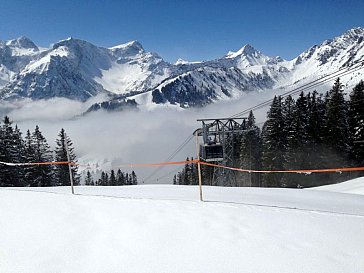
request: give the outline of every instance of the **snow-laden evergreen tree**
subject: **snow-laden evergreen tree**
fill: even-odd
[[[241,138],[240,155],[240,168],[245,169],[260,170],[262,167],[261,156],[262,158],[262,143],[260,131],[259,127],[257,127],[255,123],[255,119],[254,115],[251,110],[248,117],[247,129],[249,129],[243,134]],[[258,173],[237,173],[238,186],[260,186],[261,175]]]
[[[326,106],[326,114],[324,139],[324,143],[327,148],[326,155],[324,159],[325,165],[330,168],[337,168],[349,166],[348,160],[349,148],[349,135],[348,112],[348,106],[344,98],[343,86],[339,78],[335,82],[331,90],[329,91]],[[348,178],[347,174],[332,173],[328,177],[337,181],[342,181]]]
[[[308,123],[308,103],[307,98],[302,91],[295,104],[291,113],[288,113],[284,116],[287,129],[285,130],[287,139],[286,143],[285,158],[284,169],[292,169],[296,170],[303,169],[307,169],[308,165],[308,137],[307,133]],[[305,177],[300,174],[286,173],[282,179],[283,183],[282,186],[291,187],[297,187],[299,183],[300,185],[304,184]],[[288,124],[287,119],[289,122]]]
[[[284,133],[284,121],[282,111],[282,101],[281,97],[277,97],[275,96],[267,116],[267,120],[264,125],[263,129],[263,146],[262,163],[263,169],[270,170],[279,170],[283,169],[284,165],[284,159],[285,145],[286,139]],[[263,185],[269,187],[277,187],[281,185],[281,179],[282,175],[275,173],[267,173],[263,175]]]
[[[294,142],[296,134],[295,127],[295,117],[297,110],[296,103],[290,94],[282,104],[282,116],[284,121],[284,125],[283,130],[285,138],[284,145],[284,149],[282,152],[284,155],[284,169],[290,169],[294,165],[291,161],[295,147],[296,146]],[[291,174],[282,174],[281,187],[294,187],[294,180]]]
[[[130,175],[131,179],[131,185],[137,185],[138,183],[136,174],[133,170]]]
[[[14,162],[17,163],[22,163],[26,162],[25,159],[25,144],[23,138],[22,139],[22,134],[17,125],[15,125],[13,139],[13,144],[15,148],[14,158]],[[24,166],[18,166],[14,167],[14,174],[17,178],[17,184],[16,186],[20,187],[25,186],[25,171]]]
[[[184,185],[191,185],[192,179],[192,168],[191,164],[187,163],[185,165],[185,178]],[[187,161],[191,160],[187,157],[186,160]]]
[[[193,163],[186,163],[181,171],[176,174],[173,178],[173,184],[180,185],[198,185],[199,181],[198,180],[198,173],[197,164]],[[189,157],[187,157],[186,161],[189,161]],[[193,157],[191,157],[191,161],[194,161]]]
[[[5,116],[0,129],[0,161],[11,163],[19,163],[24,162],[24,146],[21,134],[17,127],[14,128],[8,116]],[[23,172],[22,167],[14,166],[9,166],[0,164],[0,186],[24,186]]]
[[[116,177],[117,181],[117,185],[120,186],[126,185],[125,184],[125,174],[119,169],[118,169]]]
[[[32,135],[28,129],[27,131],[24,142],[25,148],[25,162],[32,163],[32,162],[36,162],[35,145],[34,146]],[[24,166],[25,178],[25,185],[28,186],[37,186],[33,184],[36,178],[36,170],[37,166],[33,165],[28,165],[30,166]]]
[[[343,86],[339,78],[335,81],[334,85],[328,94],[327,103],[324,140],[326,145],[328,146],[332,153],[328,161],[331,167],[344,167],[343,164],[347,163],[347,157],[349,150],[349,136],[348,113],[348,109],[347,104],[344,98]]]
[[[64,131],[63,127],[58,135],[58,139],[56,139],[55,158],[56,162],[67,162],[68,160],[66,146],[66,141],[67,143],[71,162],[76,162],[76,157],[74,151],[73,144],[69,136]],[[55,165],[55,179],[56,185],[63,186],[68,186],[72,183],[70,181],[69,168],[67,164],[60,165]],[[74,185],[79,185],[79,177],[77,173],[78,169],[78,166],[72,165],[71,167],[73,178]]]
[[[94,180],[89,170],[88,170],[86,174],[85,181],[85,185],[88,186],[94,186]]]
[[[130,175],[127,173],[125,175],[125,181],[126,181],[125,185],[131,185]]]
[[[198,172],[198,168],[197,163],[192,163],[190,164],[191,174],[191,183],[189,184],[194,185],[198,185],[199,183]],[[195,158],[191,157],[191,161],[195,160],[193,159]]]
[[[17,126],[13,127],[12,123],[9,118],[10,117],[4,116],[3,124],[0,128],[0,161],[12,163],[21,163],[25,161],[24,154],[24,142],[21,136],[21,133]],[[25,185],[24,176],[24,170],[22,166],[8,166],[0,164],[0,186],[13,186],[20,187]]]
[[[51,153],[50,147],[47,142],[45,138],[41,132],[38,126],[36,126],[34,131],[31,137],[31,143],[34,154],[34,162],[49,162],[53,160]],[[53,170],[52,165],[37,165],[32,170],[33,172],[31,176],[32,178],[30,182],[30,186],[52,186],[56,184],[53,181]]]
[[[112,186],[116,186],[117,182],[116,176],[114,170],[111,170],[109,180],[109,185]]]
[[[1,131],[0,161],[12,163],[11,151],[13,149],[11,148],[12,144],[10,138],[10,137],[13,133],[12,123],[7,116],[5,116],[0,129]],[[14,186],[14,179],[12,176],[12,170],[10,166],[0,164],[0,180],[1,186]]]
[[[321,169],[326,167],[324,163],[324,158],[326,157],[327,151],[326,147],[323,143],[324,135],[325,131],[326,117],[326,100],[324,100],[322,94],[318,94],[315,90],[313,93],[308,95],[308,124],[307,128],[308,146],[309,147],[308,151],[307,162],[308,162],[307,169]],[[307,178],[306,185],[308,187],[321,185],[323,181],[327,180],[327,174],[318,173],[309,175]]]
[[[101,172],[101,176],[98,182],[98,185],[101,186],[108,186],[109,184],[109,178],[107,173],[103,171]]]
[[[349,127],[351,137],[350,140],[350,155],[353,162],[356,165],[364,166],[364,106],[363,108],[364,102],[364,81],[360,81],[359,84],[354,87],[350,95],[349,108]]]

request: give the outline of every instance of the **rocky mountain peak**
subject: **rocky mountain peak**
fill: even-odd
[[[118,45],[110,48],[112,51],[123,55],[125,56],[129,56],[134,55],[145,53],[145,51],[141,43],[135,40],[136,41],[131,41],[127,43]]]
[[[10,40],[6,42],[6,45],[10,47],[24,48],[27,49],[33,49],[37,51],[39,50],[37,46],[35,45],[33,41],[32,41],[28,38],[24,36],[22,36],[16,39]]]
[[[258,54],[261,53],[254,48],[254,47],[249,44],[244,45],[242,48],[235,52],[229,51],[227,55],[226,54],[226,58],[235,58],[241,56],[253,56]]]

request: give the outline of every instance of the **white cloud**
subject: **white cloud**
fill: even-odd
[[[10,118],[16,122],[24,134],[27,129],[33,130],[35,125],[39,125],[51,146],[53,147],[60,129],[64,128],[73,141],[76,152],[81,162],[97,163],[101,166],[117,168],[119,165],[131,163],[147,163],[164,161],[200,124],[196,119],[203,118],[221,118],[230,116],[268,99],[272,98],[273,94],[269,92],[260,93],[252,92],[235,101],[229,101],[214,103],[204,108],[183,110],[182,111],[171,108],[158,108],[151,111],[135,111],[107,113],[103,111],[99,111],[75,118],[89,107],[91,102],[84,103],[61,99],[56,99],[44,101],[23,101],[6,109],[12,109],[9,114]],[[195,141],[193,140],[172,160],[183,160],[196,154]],[[154,171],[153,167],[134,168],[141,180]],[[175,170],[177,166],[163,168],[153,179],[145,182],[155,183],[157,178]],[[267,107],[256,113],[257,122],[265,120]],[[166,183],[171,181],[172,174],[161,180],[157,183]]]

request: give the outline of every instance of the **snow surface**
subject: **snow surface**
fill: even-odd
[[[139,272],[225,273],[242,272],[316,272],[363,272],[364,264],[364,195],[350,194],[317,190],[204,187],[205,202],[199,202],[196,186],[150,185],[116,187],[75,187],[77,195],[71,196],[69,187],[45,188],[0,188],[0,272],[38,272]]]
[[[316,189],[314,190],[319,190],[335,192],[358,194],[364,195],[364,178],[360,177],[352,180],[341,183],[329,185],[314,188]]]

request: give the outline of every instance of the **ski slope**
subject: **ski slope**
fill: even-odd
[[[51,272],[75,272],[180,273],[207,273],[275,272],[279,273],[306,272],[324,273],[363,272],[364,266],[364,195],[350,194],[321,189],[317,190],[203,187],[205,202],[198,202],[198,188],[194,186],[144,185],[117,187],[75,187],[76,195],[72,196],[69,187],[45,188],[0,188],[0,272],[32,273]]]
[[[360,177],[346,182],[345,183],[341,183],[330,185],[323,186],[315,188],[317,190],[329,191],[336,192],[359,194],[364,195],[364,178]]]

